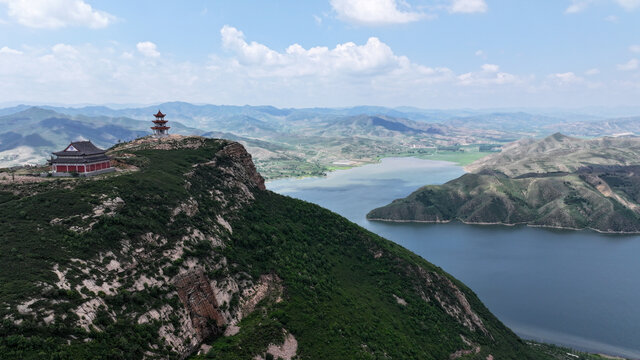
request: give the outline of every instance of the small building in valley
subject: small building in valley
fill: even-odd
[[[50,163],[52,167],[52,176],[69,176],[77,174],[81,176],[89,176],[114,171],[116,169],[111,167],[110,158],[106,155],[105,151],[97,147],[89,141],[78,141],[70,144],[62,151],[52,153],[58,158],[51,158]]]

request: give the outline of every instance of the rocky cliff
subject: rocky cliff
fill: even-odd
[[[119,165],[119,172],[88,179],[57,179],[19,184],[3,183],[0,192],[0,353],[2,358],[18,359],[57,358],[101,359],[213,357],[217,359],[298,358],[422,358],[426,359],[473,358],[537,359],[547,357],[528,347],[494,317],[468,288],[425,260],[317,206],[267,192],[262,178],[256,171],[249,154],[239,144],[221,140],[176,136],[164,139],[147,138],[113,147],[109,152]]]

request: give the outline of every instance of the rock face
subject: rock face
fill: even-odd
[[[241,144],[237,143],[232,143],[224,147],[218,154],[219,158],[233,160],[234,168],[240,170],[238,174],[242,179],[246,180],[246,184],[253,184],[261,190],[266,190],[264,178],[260,175],[256,169],[251,156]]]
[[[189,314],[194,328],[200,340],[221,333],[221,329],[226,322],[218,310],[219,306],[209,281],[206,277],[202,269],[197,269],[177,276],[174,281],[180,299]]]

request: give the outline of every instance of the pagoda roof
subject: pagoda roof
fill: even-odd
[[[162,113],[161,112],[159,109],[158,112],[153,116],[158,117],[164,117],[167,115]]]
[[[102,154],[106,151],[97,147],[90,141],[78,141],[76,142],[72,142],[62,151],[52,153],[58,156],[82,156],[89,155]]]

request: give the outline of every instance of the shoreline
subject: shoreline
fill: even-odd
[[[394,223],[413,223],[436,224],[444,224],[454,222],[458,222],[467,225],[489,226],[494,225],[510,227],[521,226],[525,226],[533,228],[579,231],[591,231],[606,235],[640,235],[640,231],[633,232],[617,231],[605,231],[589,227],[581,228],[566,227],[549,225],[544,225],[525,223],[526,222],[518,223],[488,222],[471,222],[458,219],[448,220],[399,220],[379,218],[367,218],[368,221],[376,221]]]
[[[434,159],[428,159],[413,155],[403,156],[400,154],[396,155],[392,155],[379,157],[374,161],[364,161],[355,165],[351,166],[341,166],[337,168],[333,169],[327,169],[326,173],[322,175],[313,175],[291,176],[285,176],[265,179],[265,183],[282,180],[290,179],[299,180],[297,179],[316,178],[321,178],[325,177],[334,172],[339,171],[349,170],[365,166],[379,164],[381,163],[383,159],[394,158],[414,158],[420,160],[443,162],[449,163],[461,167],[465,173],[469,172],[464,168],[470,164],[463,165],[463,163],[448,160]]]

